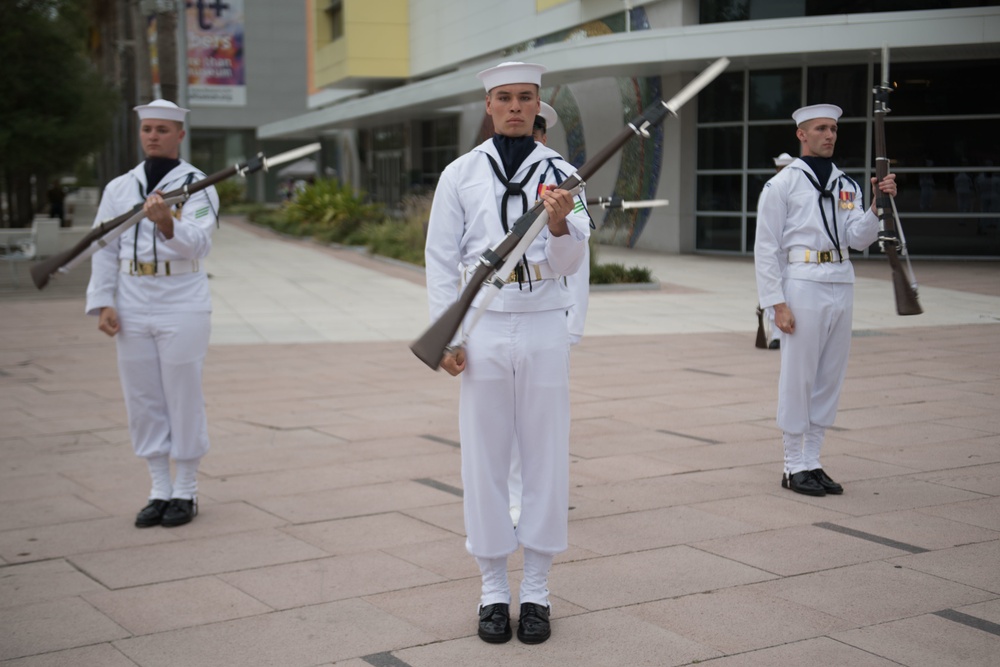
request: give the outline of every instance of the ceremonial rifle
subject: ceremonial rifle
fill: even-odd
[[[588,206],[598,206],[604,209],[621,209],[644,208],[650,208],[669,205],[669,201],[665,199],[628,201],[620,197],[612,196],[610,197],[598,197],[588,198],[586,202]]]
[[[490,300],[503,288],[510,273],[530,244],[546,225],[548,218],[543,202],[539,201],[513,224],[508,233],[499,243],[484,252],[476,263],[466,286],[457,299],[410,347],[414,354],[429,367],[436,370],[481,288],[486,284],[487,290],[479,307],[479,315],[485,310]],[[625,129],[574,173],[556,187],[576,194],[584,187],[585,181],[616,153],[634,135],[649,136],[648,129],[663,121],[667,114],[676,115],[677,110],[716,78],[729,64],[728,58],[720,58],[702,72],[670,100],[653,105],[630,123]],[[466,332],[475,324],[473,319]]]
[[[905,239],[896,208],[894,198],[876,189],[876,211],[881,223],[878,240],[880,247],[887,257],[892,271],[895,298],[897,313],[902,316],[919,314],[923,312],[917,297],[917,285],[912,272],[906,247]],[[885,116],[890,110],[888,106],[888,98],[891,88],[889,77],[889,53],[888,46],[883,46],[881,85],[873,89],[875,101],[874,110],[874,130],[876,170],[876,179],[880,183],[889,172],[889,160],[887,156],[884,122]],[[908,266],[903,266],[900,260],[901,254]]]
[[[43,289],[56,273],[67,273],[73,268],[84,261],[144,218],[144,202],[137,204],[129,211],[111,220],[99,223],[72,248],[34,264],[29,271],[37,289]],[[314,143],[268,158],[262,152],[244,163],[235,165],[161,195],[167,206],[187,201],[191,195],[235,175],[245,176],[260,170],[266,171],[271,167],[298,159],[320,150],[320,143]]]

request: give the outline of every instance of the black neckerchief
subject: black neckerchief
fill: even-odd
[[[819,192],[818,205],[820,209],[824,227],[827,236],[836,249],[839,263],[844,260],[839,240],[839,231],[836,221],[836,201],[840,197],[834,197],[832,190],[825,187],[829,180],[833,169],[833,163],[831,158],[825,158],[814,156],[804,156],[800,158],[814,172],[815,176],[807,171],[799,169],[807,178],[813,186]],[[832,231],[823,206],[823,202],[825,198],[830,200],[831,214],[833,224]],[[841,188],[839,177],[837,182],[838,192]]]
[[[536,144],[532,136],[511,137],[495,134],[493,138],[493,143],[501,158],[507,180],[514,176],[526,158],[535,150]]]
[[[145,195],[149,195],[157,184],[172,170],[181,164],[179,159],[155,157],[150,157],[145,160],[144,167],[147,183]]]

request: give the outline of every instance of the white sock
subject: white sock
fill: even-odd
[[[489,559],[476,557],[476,561],[479,566],[482,576],[482,591],[480,607],[484,607],[492,604],[501,603],[510,604],[511,595],[507,572],[507,556]]]
[[[156,499],[169,500],[172,496],[173,489],[171,484],[169,455],[147,457],[146,460],[151,478],[152,482],[152,486],[149,497],[150,500]]]
[[[524,573],[520,588],[519,597],[520,604],[533,603],[548,607],[549,603],[547,583],[548,575],[553,559],[553,555],[538,552],[524,548]]]
[[[173,488],[172,498],[189,499],[195,498],[197,494],[197,475],[200,459],[175,460],[176,473]]]
[[[810,425],[810,429],[804,434],[804,464],[807,470],[814,470],[822,467],[820,463],[820,452],[825,436],[825,427]]]
[[[805,464],[803,452],[803,434],[783,432],[784,458],[784,463],[785,471],[789,476],[807,469]]]

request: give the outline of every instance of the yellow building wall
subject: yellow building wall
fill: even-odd
[[[326,11],[330,0],[312,0],[313,8],[311,15],[315,46],[313,57],[313,69],[312,92],[356,78],[404,78],[409,76],[409,21],[407,0],[342,0],[341,9],[343,32],[341,37],[334,39],[331,33],[331,21]]]

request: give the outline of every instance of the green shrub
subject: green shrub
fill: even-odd
[[[613,263],[609,264],[595,264],[591,269],[590,284],[616,284],[645,283],[652,282],[651,270],[644,267],[634,267],[626,268],[623,264]]]
[[[310,236],[321,242],[331,243],[358,244],[361,240],[359,233],[362,225],[380,220],[383,215],[382,205],[365,203],[364,193],[355,194],[349,185],[343,185],[333,179],[319,179],[299,192],[293,201],[287,203],[283,210],[286,228],[278,231],[304,236]]]
[[[219,197],[221,207],[228,208],[236,204],[244,202],[246,193],[245,183],[241,180],[237,179],[226,179],[215,184],[215,188]]]

